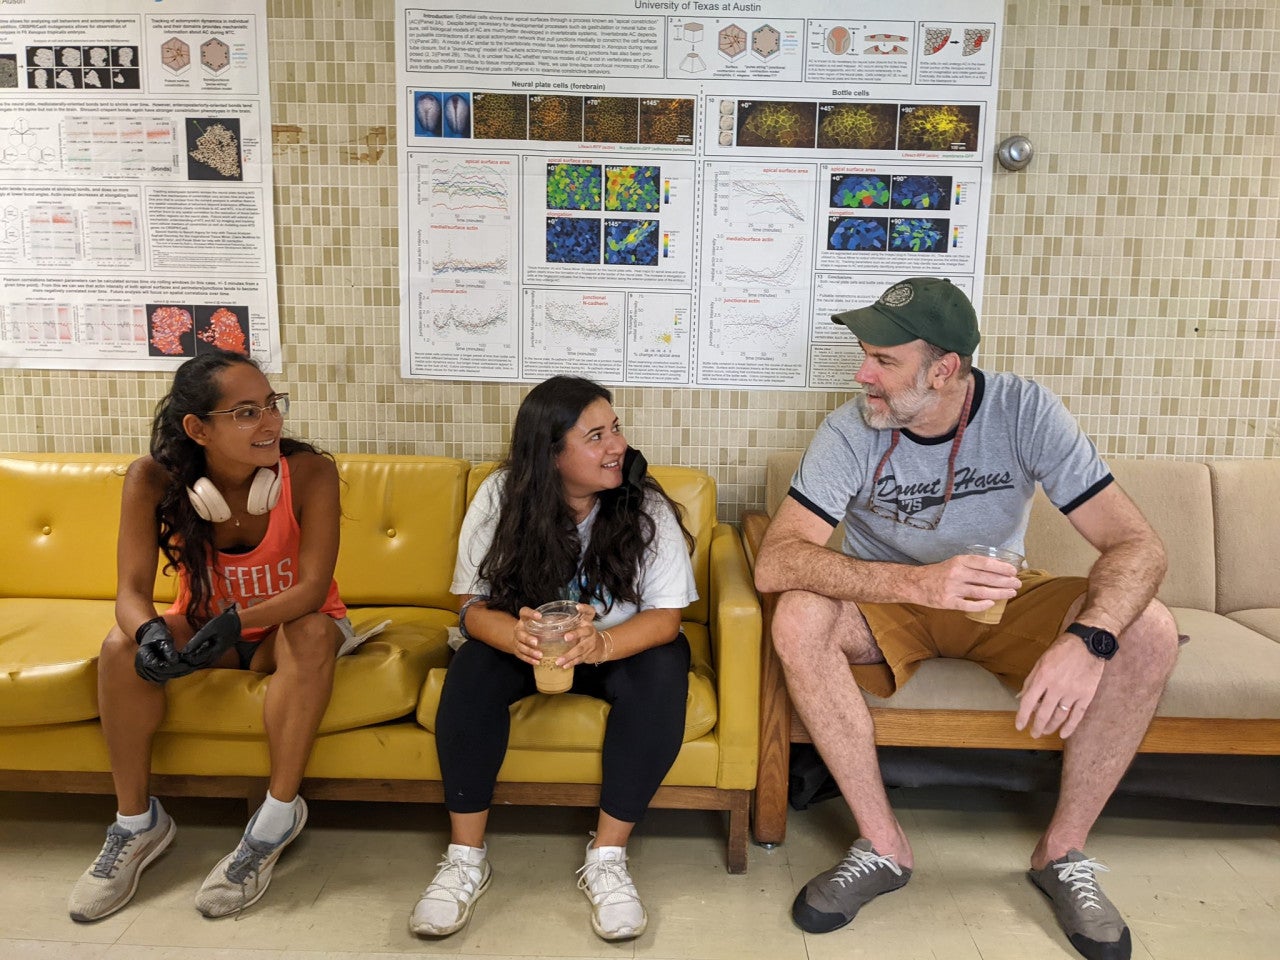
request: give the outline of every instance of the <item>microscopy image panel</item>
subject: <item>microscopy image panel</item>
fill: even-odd
[[[618,143],[635,144],[639,142],[639,99],[628,97],[589,97],[584,100],[584,118],[583,141],[597,143]]]
[[[612,265],[656,266],[658,262],[658,221],[650,219],[639,220],[629,219],[609,219],[604,222],[604,263]]]
[[[604,209],[610,211],[650,213],[659,211],[661,203],[661,174],[659,166],[605,166],[605,188]]]
[[[536,94],[529,97],[529,139],[548,142],[557,141],[581,142],[584,105],[582,97]]]
[[[546,261],[550,263],[599,264],[601,260],[601,222],[597,219],[566,217],[548,217],[546,229]]]
[[[824,149],[891,150],[895,149],[898,111],[897,104],[867,103],[819,103],[817,146]]]
[[[601,167],[597,165],[554,163],[548,165],[546,187],[548,210],[600,210],[602,191]]]
[[[658,145],[692,145],[694,133],[694,111],[695,101],[691,98],[647,98],[639,100],[639,143]]]
[[[114,68],[109,71],[110,86],[114,89],[126,89],[135,90],[140,89],[140,70],[136,68]]]
[[[193,308],[187,305],[146,304],[148,347],[150,356],[188,357],[194,356],[195,346],[193,330]]]
[[[472,96],[473,115],[473,139],[500,140],[524,140],[528,138],[528,100],[526,94],[476,93]]]
[[[441,93],[444,136],[450,138],[471,138],[471,94],[465,92]]]
[[[249,329],[247,306],[195,306],[195,348],[197,353],[217,349],[249,355],[248,337]]]
[[[817,104],[813,102],[800,102],[740,100],[737,106],[737,145],[747,147],[810,148],[815,146]]]
[[[441,137],[443,130],[443,109],[440,92],[432,91],[414,91],[414,129],[415,135],[425,137]]]
[[[188,180],[235,181],[243,180],[240,122],[239,118],[186,118]]]
[[[860,209],[887,209],[890,203],[890,191],[889,182],[886,177],[874,174],[833,174],[830,179],[830,206],[839,208]]]
[[[950,221],[942,218],[895,218],[890,220],[890,249],[894,251],[920,253],[946,252]]]
[[[18,88],[19,76],[16,54],[0,54],[0,88]]]
[[[977,151],[981,108],[976,105],[904,104],[900,107],[898,150],[923,150],[941,152],[973,152]]]
[[[861,251],[882,251],[887,249],[888,237],[888,219],[883,217],[864,217],[830,216],[828,220],[828,236],[827,249],[832,250]]]
[[[950,210],[953,178],[944,176],[918,175],[900,175],[892,177],[892,206],[896,209],[931,210]]]

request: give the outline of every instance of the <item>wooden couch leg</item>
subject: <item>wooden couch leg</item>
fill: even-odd
[[[727,864],[729,873],[734,874],[745,873],[747,868],[747,851],[749,834],[750,792],[745,790],[734,790],[730,799],[729,816],[729,827],[727,847]]]
[[[762,613],[764,625],[764,645],[762,650],[759,743],[756,789],[754,793],[753,830],[756,841],[763,845],[779,844],[785,841],[789,779],[789,763],[792,709],[781,664],[771,642],[771,621],[777,598],[773,595],[765,595],[762,599]]]

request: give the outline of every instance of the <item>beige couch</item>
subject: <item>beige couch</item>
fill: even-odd
[[[1280,582],[1275,554],[1280,541],[1280,461],[1224,461],[1110,460],[1114,476],[1141,508],[1166,544],[1170,569],[1158,596],[1173,612],[1181,633],[1190,635],[1140,751],[1153,753],[1280,755]],[[1008,689],[978,666],[965,661],[937,660],[925,664],[909,684],[888,700],[867,695],[876,724],[878,745],[1061,749],[1057,736],[1034,740],[1011,725],[1016,703]],[[753,826],[758,842],[781,842],[785,835],[790,743],[810,740],[787,698],[780,665],[768,639],[775,597],[762,596],[765,631],[762,672],[760,757]],[[1084,575],[1097,554],[1040,492],[1034,501],[1026,543],[1028,564],[1056,573]],[[771,455],[768,466],[767,513],[751,512],[744,517],[744,534],[752,563],[769,518],[786,494],[801,452]]]

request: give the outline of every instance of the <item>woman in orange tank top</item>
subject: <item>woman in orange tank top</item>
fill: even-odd
[[[352,631],[333,576],[339,543],[339,481],[334,460],[310,444],[282,436],[289,395],[276,392],[253,360],[239,354],[214,350],[183,363],[155,413],[149,453],[131,464],[124,483],[118,547],[116,622],[103,644],[99,664],[99,712],[111,762],[119,812],[100,854],[75,885],[68,904],[73,920],[98,920],[125,906],[135,893],[140,872],[169,845],[176,830],[172,819],[149,791],[151,742],[166,713],[165,681],[207,667],[238,668],[273,674],[265,695],[264,722],[272,763],[268,794],[233,852],[216,865],[197,894],[196,907],[208,917],[227,916],[255,902],[265,891],[277,858],[304,826],[308,811],[298,791],[320,719],[330,699],[337,650]],[[180,579],[178,602],[160,614],[153,601],[158,548]]]

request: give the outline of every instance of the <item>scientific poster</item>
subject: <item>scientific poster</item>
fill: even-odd
[[[96,0],[5,0],[0,25],[0,365],[68,369],[169,369],[202,350],[219,347],[248,353],[270,371],[280,370],[272,196],[265,0]]]
[[[397,80],[401,190],[402,375],[409,377],[518,381],[577,371],[612,384],[797,389],[850,388],[859,348],[830,314],[869,303],[898,278],[924,274],[948,277],[980,304],[993,157],[1001,0],[903,1],[882,17],[869,17],[836,0],[709,2],[675,0],[534,0],[516,7],[502,0],[397,0]]]

